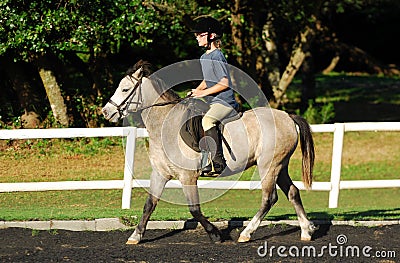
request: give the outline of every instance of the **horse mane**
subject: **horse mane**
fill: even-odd
[[[144,60],[140,60],[136,63],[126,71],[126,75],[131,75],[135,73],[139,68],[142,68],[143,76],[150,79],[155,89],[162,99],[169,101],[172,101],[180,99],[179,95],[174,92],[171,88],[166,88],[166,86],[165,82],[154,74],[153,65],[149,62]]]
[[[135,73],[139,68],[142,68],[143,76],[144,77],[149,77],[153,72],[153,67],[151,63],[147,61],[141,60],[140,60],[137,62],[127,70],[125,74],[127,75],[131,75]]]

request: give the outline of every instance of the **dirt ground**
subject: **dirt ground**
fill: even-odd
[[[204,230],[198,228],[190,230],[148,230],[141,244],[137,245],[124,245],[132,231],[88,232],[76,232],[60,230],[40,231],[18,228],[0,229],[0,262],[317,262],[400,262],[400,225],[373,227],[325,225],[321,225],[314,236],[314,240],[310,242],[300,242],[300,231],[298,227],[286,225],[273,225],[259,228],[248,243],[239,243],[235,242],[242,228],[233,228],[229,227],[221,230],[225,238],[224,242],[217,244],[211,243]]]

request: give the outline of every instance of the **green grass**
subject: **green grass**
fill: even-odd
[[[0,139],[0,183],[11,182],[36,182],[78,180],[114,180],[123,178],[124,156],[124,144],[121,138],[67,139],[6,141]],[[132,196],[132,209],[126,210],[121,209],[122,190],[53,191],[36,192],[0,193],[0,220],[90,219],[108,217],[119,217],[134,223],[139,219],[147,193],[144,189],[134,189]],[[341,180],[397,179],[400,172],[400,137],[398,132],[350,132],[345,134]],[[301,191],[303,203],[311,219],[361,220],[378,219],[400,219],[400,188],[395,188],[381,189],[340,190],[338,209],[327,209],[329,192],[309,191]],[[339,75],[333,76],[317,76],[317,102],[359,102],[400,104],[399,79]],[[259,208],[261,197],[260,190],[232,190],[228,191],[216,190],[199,190],[202,200],[212,200],[202,204],[202,212],[212,220],[248,219],[252,217]],[[180,189],[167,189],[164,194],[165,200],[180,200],[180,204],[161,201],[152,216],[151,220],[174,220],[191,218]],[[316,146],[316,162],[314,172],[314,181],[330,181],[331,158],[333,134],[329,133],[314,134]],[[138,141],[135,159],[135,177],[148,180],[151,171],[146,148],[146,138]],[[266,219],[295,219],[296,215],[291,205],[279,190],[279,201],[268,214]],[[298,148],[290,162],[290,173],[293,180],[301,180],[301,154]],[[257,168],[253,167],[241,175],[241,180],[258,180]],[[288,98],[295,102],[299,95],[295,82],[288,90]]]
[[[0,182],[24,182],[78,180],[110,180],[123,178],[124,152],[122,139],[115,138],[103,140],[67,140],[2,142],[0,160],[3,165],[0,169]],[[36,192],[0,193],[0,220],[39,220],[62,219],[88,219],[108,217],[119,217],[134,223],[139,219],[147,193],[144,189],[134,189],[132,196],[132,210],[121,210],[121,190],[52,191]],[[377,179],[397,179],[400,170],[399,153],[400,138],[396,132],[363,132],[361,133],[346,133],[343,154],[342,180]],[[355,220],[384,219],[399,219],[400,188],[382,189],[340,190],[339,209],[327,209],[329,192],[301,191],[304,206],[311,219],[351,219]],[[207,201],[202,206],[203,213],[212,220],[249,219],[256,213],[260,205],[261,195],[260,190],[210,190],[200,189],[201,201]],[[161,201],[153,215],[151,220],[183,220],[191,218],[181,189],[166,189],[163,196],[165,200],[173,200],[174,202]],[[332,144],[332,134],[315,134],[316,152],[315,181],[329,181]],[[135,166],[135,175],[139,178],[148,179],[151,170],[146,149],[146,140],[140,140],[137,146]],[[265,219],[295,219],[296,215],[291,205],[279,190],[279,200]],[[301,180],[301,153],[297,149],[290,165],[290,172],[293,180]],[[241,180],[257,180],[258,176],[256,167],[252,167],[241,176]]]
[[[316,102],[322,103],[343,101],[341,102],[360,102],[383,103],[400,104],[399,78],[393,78],[377,76],[360,75],[358,76],[333,72],[335,73],[327,75],[316,75]],[[298,101],[301,96],[300,79],[295,79],[288,88],[287,95],[290,101],[294,102]]]
[[[21,193],[0,193],[2,204],[0,210],[0,220],[43,220],[90,219],[110,217],[118,217],[127,219],[135,224],[140,217],[146,196],[146,191],[142,189],[133,190],[132,209],[126,210],[121,209],[121,191],[117,190],[58,191]],[[398,219],[400,215],[400,208],[398,208],[400,189],[382,189],[341,190],[338,209],[328,209],[328,192],[301,191],[303,203],[311,219],[352,220],[369,220]],[[241,219],[247,220],[251,218],[259,208],[261,195],[260,190],[231,190],[224,193],[218,198],[202,205],[202,211],[211,221]],[[169,203],[161,200],[152,216],[152,220],[184,220],[192,218],[186,205]],[[265,218],[269,220],[290,219],[297,219],[294,210],[283,194],[279,190],[279,200]],[[168,189],[166,191],[177,192],[181,189]]]

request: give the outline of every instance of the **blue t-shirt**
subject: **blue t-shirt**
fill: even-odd
[[[217,84],[221,79],[225,77],[228,79],[229,87],[226,89],[218,93],[210,95],[205,98],[209,104],[220,103],[230,107],[237,108],[237,103],[234,97],[234,93],[231,87],[232,87],[231,79],[229,73],[226,60],[223,54],[220,49],[216,49],[209,53],[205,53],[200,57],[200,61],[202,69],[204,79],[208,88],[209,88]]]

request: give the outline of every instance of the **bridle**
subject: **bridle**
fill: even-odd
[[[136,104],[136,108],[131,112],[137,112],[139,109],[139,105],[141,105],[143,101],[141,90],[142,79],[143,77],[141,73],[138,79],[135,76],[131,75],[127,75],[127,76],[132,83],[134,83],[133,79],[137,82],[134,84],[134,86],[126,98],[119,104],[116,103],[111,99],[107,102],[116,107],[117,111],[113,113],[110,117],[111,118],[116,114],[118,113],[120,118],[126,117],[130,111],[128,111],[131,104]],[[139,90],[139,94],[137,97],[137,101],[132,101],[137,90]],[[124,107],[122,106],[125,105]]]
[[[140,107],[143,102],[142,91],[141,87],[143,75],[142,76],[142,72],[137,79],[134,75],[128,75],[130,81],[134,84],[134,79],[136,82],[133,88],[125,99],[119,104],[115,103],[111,98],[108,102],[112,105],[116,107],[117,111],[112,114],[109,118],[111,119],[114,115],[118,113],[120,118],[124,118],[130,113],[141,111],[155,106],[163,106],[172,104],[176,104],[190,97],[190,94],[184,98],[177,99],[170,101],[156,103],[148,106]],[[139,92],[136,101],[132,101],[137,90]],[[137,105],[134,109],[129,110],[131,104]],[[123,107],[124,103],[126,105]]]

